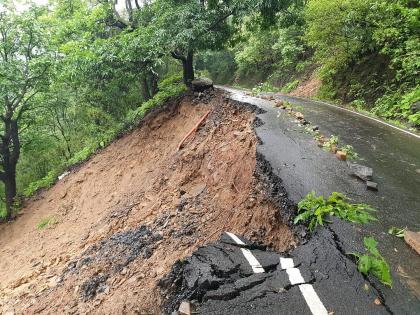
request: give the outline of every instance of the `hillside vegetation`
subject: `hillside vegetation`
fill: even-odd
[[[360,110],[365,110],[382,117],[399,122],[406,122],[410,126],[418,129],[420,125],[420,91],[419,87],[420,33],[420,13],[418,1],[404,0],[300,0],[292,2],[290,6],[276,14],[272,25],[256,24],[254,19],[246,20],[239,33],[225,50],[205,53],[200,56],[197,66],[220,83],[237,84],[248,87],[256,87],[256,90],[289,92],[312,81],[320,80],[322,84],[317,84],[317,98],[349,104]]]
[[[309,0],[210,0],[204,1],[180,0],[128,1],[117,5],[113,0],[40,0],[32,1],[8,0],[0,3],[0,177],[0,220],[11,220],[21,207],[22,198],[31,196],[40,189],[51,186],[61,173],[89,158],[93,153],[107,145],[119,135],[135,127],[147,111],[186,91],[197,74],[211,77],[218,83],[233,83],[255,87],[257,91],[272,90],[293,91],[309,79],[322,81],[317,97],[342,101],[386,118],[410,123],[414,127],[420,127],[419,56],[419,6],[417,1],[405,0]]]

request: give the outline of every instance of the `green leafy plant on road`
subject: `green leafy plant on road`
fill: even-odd
[[[388,231],[388,234],[395,236],[399,238],[404,238],[404,233],[405,235],[406,228],[391,227]]]
[[[334,135],[331,135],[331,136],[323,145],[324,150],[329,151],[333,151],[334,146],[336,148],[338,144],[339,140],[338,136]]]
[[[357,261],[358,270],[362,273],[366,275],[371,274],[377,278],[384,284],[392,288],[392,279],[389,265],[379,252],[377,248],[377,241],[372,237],[364,237],[364,244],[366,252],[365,254],[355,253],[350,253],[350,255],[355,256]]]
[[[340,148],[339,150],[346,153],[346,155],[347,159],[351,160],[358,159],[359,157],[357,153],[354,149],[352,145],[345,145],[341,147]]]
[[[308,227],[311,232],[319,225],[324,225],[325,222],[330,222],[326,220],[327,215],[335,216],[354,223],[365,224],[368,222],[378,220],[370,213],[376,210],[366,204],[352,204],[347,201],[351,200],[339,192],[334,192],[326,199],[322,196],[317,197],[314,191],[313,191],[298,203],[298,214],[294,220],[294,224],[301,222],[308,224]]]

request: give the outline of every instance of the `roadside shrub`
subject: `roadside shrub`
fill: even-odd
[[[294,80],[294,81],[287,83],[281,90],[282,93],[289,93],[298,87],[299,84],[299,80]]]
[[[166,79],[159,83],[158,87],[159,91],[153,98],[144,103],[140,105],[137,109],[129,111],[125,119],[125,126],[128,128],[132,128],[139,120],[143,118],[147,111],[166,102],[169,98],[174,97],[179,95],[187,90],[186,86],[182,82],[182,75],[176,74]]]

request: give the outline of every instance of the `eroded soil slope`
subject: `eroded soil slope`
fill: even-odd
[[[281,211],[269,195],[267,185],[257,171],[256,146],[257,141],[252,127],[255,116],[252,110],[230,104],[220,93],[200,99],[190,96],[169,104],[161,111],[150,114],[138,129],[112,144],[81,167],[29,202],[18,219],[13,223],[0,226],[0,308],[3,312],[56,314],[61,311],[71,314],[89,313],[104,314],[133,313],[159,313],[162,302],[156,285],[159,279],[170,270],[175,261],[189,255],[199,246],[217,239],[223,231],[230,231],[263,242],[282,252],[295,245],[293,233],[281,219]],[[212,110],[201,128],[187,140],[182,150],[177,150],[178,144],[208,110]],[[41,230],[35,227],[44,218],[50,218],[57,223]]]

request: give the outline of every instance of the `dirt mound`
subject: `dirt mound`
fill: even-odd
[[[312,98],[316,97],[322,83],[320,79],[317,76],[315,72],[308,79],[301,82],[297,88],[288,95],[308,98]]]
[[[164,110],[147,116],[141,127],[111,145],[78,169],[28,203],[19,219],[10,224],[0,226],[0,284],[0,302],[3,312],[54,314],[58,312],[110,314],[124,313],[159,313],[162,301],[157,286],[159,279],[170,270],[174,262],[189,255],[199,246],[215,240],[225,231],[230,231],[270,245],[277,250],[284,251],[295,245],[294,236],[283,219],[277,200],[273,199],[273,188],[260,173],[262,168],[257,165],[256,150],[257,140],[252,127],[255,117],[252,109],[233,104],[218,92],[207,92],[213,94],[199,97],[188,96],[179,101],[168,104]],[[179,143],[209,109],[210,113],[199,130],[186,140],[181,151],[177,150]],[[44,218],[51,218],[54,223],[41,231],[35,227]]]

